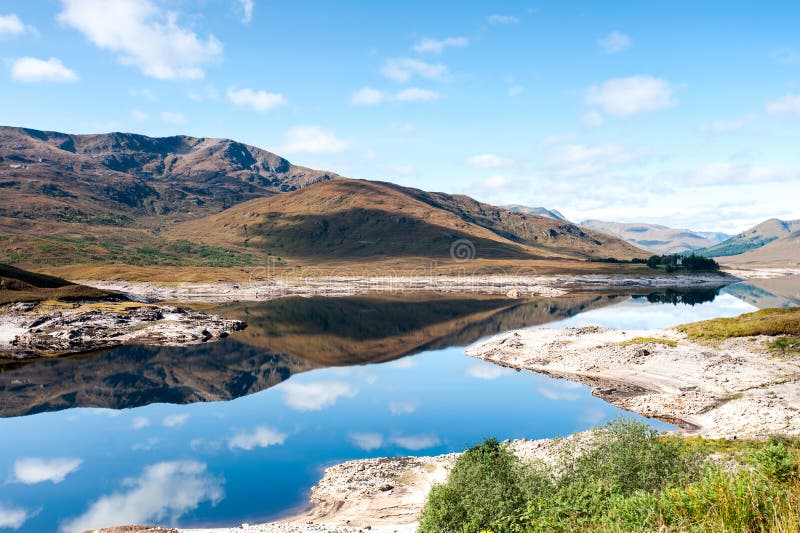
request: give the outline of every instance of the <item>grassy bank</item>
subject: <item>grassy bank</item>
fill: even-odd
[[[705,532],[787,532],[800,530],[800,478],[797,473],[800,448],[797,441],[775,438],[768,441],[714,441],[665,436],[641,423],[620,419],[566,444],[560,457],[553,465],[522,461],[496,440],[491,439],[465,452],[457,461],[446,484],[434,487],[421,517],[420,533],[581,531],[624,532],[700,531]]]

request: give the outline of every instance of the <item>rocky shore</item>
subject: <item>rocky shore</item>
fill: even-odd
[[[602,275],[598,274],[561,276],[542,275],[520,276],[489,275],[483,276],[398,276],[376,277],[347,276],[335,277],[284,278],[246,282],[231,282],[199,283],[189,282],[166,284],[121,281],[85,280],[78,283],[100,289],[119,292],[134,300],[143,301],[225,302],[236,301],[262,301],[288,296],[346,296],[369,293],[390,293],[411,291],[449,293],[467,293],[497,295],[506,295],[510,297],[557,296],[573,291],[679,287],[687,289],[717,287],[737,281],[735,277],[724,274],[683,274],[646,276]]]
[[[468,355],[504,366],[577,381],[592,386],[595,395],[623,409],[674,423],[683,428],[684,433],[712,438],[764,438],[772,434],[800,435],[800,361],[796,358],[775,356],[767,348],[769,337],[735,337],[712,344],[699,344],[688,339],[685,334],[673,329],[638,331],[587,327],[583,328],[517,330],[501,334],[467,350]]]
[[[135,305],[125,304],[66,304],[54,308],[35,303],[18,303],[5,307],[0,313],[0,358],[23,359],[41,356],[56,356],[94,351],[129,344],[185,345],[217,340],[245,327],[243,322],[173,306]]]

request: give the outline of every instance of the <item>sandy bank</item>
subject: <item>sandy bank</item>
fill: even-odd
[[[518,330],[502,334],[467,350],[468,355],[505,366],[578,381],[592,386],[594,394],[623,409],[682,425],[687,433],[713,438],[763,438],[773,434],[800,435],[800,360],[773,356],[766,348],[768,337],[733,338],[714,345],[701,345],[687,339],[685,335],[674,330],[628,331],[591,327],[584,328]],[[621,345],[638,337],[651,337],[673,341],[675,346],[658,343]]]
[[[460,453],[453,453],[430,457],[412,457],[365,459],[350,461],[327,468],[321,480],[311,491],[309,511],[279,522],[218,529],[185,529],[186,533],[310,533],[323,532],[352,533],[368,531],[382,533],[387,532],[410,533],[416,531],[419,516],[432,485],[444,482]],[[518,440],[509,443],[511,448],[519,457],[529,460],[534,459],[552,463],[556,461],[563,446],[569,439],[580,438],[580,434],[564,439]]]
[[[722,274],[686,274],[653,276],[593,275],[570,276],[432,276],[410,277],[336,277],[290,278],[244,283],[233,282],[160,284],[138,282],[85,280],[78,282],[92,287],[121,292],[130,298],[142,301],[226,302],[231,301],[262,301],[288,296],[346,296],[369,293],[388,293],[412,291],[448,293],[467,293],[497,295],[507,295],[511,297],[544,296],[558,296],[572,290],[595,290],[680,287],[685,288],[717,287],[736,281],[734,277]]]

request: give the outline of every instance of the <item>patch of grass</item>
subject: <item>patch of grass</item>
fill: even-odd
[[[678,330],[686,333],[689,338],[695,340],[722,340],[734,337],[744,337],[761,335],[774,336],[800,336],[800,307],[788,308],[766,309],[730,318],[720,318],[677,326]]]
[[[636,337],[622,342],[616,343],[620,346],[642,345],[647,344],[660,344],[665,346],[674,347],[678,345],[677,341],[669,339],[665,339],[653,337]]]
[[[780,355],[785,356],[800,355],[800,337],[796,336],[781,336],[769,343],[769,348],[774,352]]]
[[[498,532],[547,532],[596,531],[635,532],[674,531],[736,532],[796,531],[800,522],[800,477],[797,472],[800,450],[796,440],[774,438],[768,441],[721,441],[664,436],[642,423],[621,419],[591,431],[589,438],[568,444],[556,464],[550,467],[540,463],[524,463],[493,438],[466,452],[457,460],[448,482],[433,489],[422,514],[419,531],[425,533],[494,531]]]

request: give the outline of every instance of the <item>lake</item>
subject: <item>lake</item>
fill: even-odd
[[[634,417],[592,396],[587,386],[525,372],[517,372],[467,357],[463,347],[490,335],[521,327],[598,325],[625,328],[655,328],[751,311],[756,308],[726,289],[695,292],[654,292],[647,294],[577,294],[556,298],[519,301],[504,298],[431,295],[337,298],[296,298],[219,306],[212,311],[248,322],[248,329],[221,342],[184,348],[128,346],[105,352],[63,359],[0,365],[0,527],[24,532],[81,531],[90,527],[137,523],[190,526],[232,525],[270,520],[305,508],[308,492],[329,465],[355,458],[406,455],[430,455],[462,450],[492,435],[501,439],[554,437],[580,431],[622,415]],[[650,421],[655,427],[669,429],[665,423]]]

